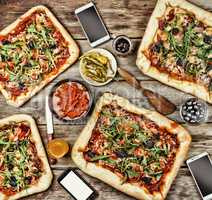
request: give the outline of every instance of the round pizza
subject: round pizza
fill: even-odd
[[[8,104],[15,106],[20,106],[28,100],[58,75],[76,61],[79,55],[79,49],[77,45],[66,30],[46,7],[42,6],[37,6],[32,8],[10,25],[0,32],[0,90],[5,97]]]
[[[105,182],[119,190],[138,199],[147,200],[164,200],[177,173],[187,154],[191,140],[189,133],[181,126],[156,112],[137,107],[124,98],[109,93],[105,93],[98,102],[90,119],[77,140],[72,150],[72,158],[78,167],[86,173],[99,179]]]
[[[0,200],[13,200],[36,193],[46,190],[50,186],[53,177],[45,152],[39,133],[34,120],[30,116],[26,115],[15,115],[10,117],[0,120]]]
[[[144,36],[139,49],[137,59],[137,65],[143,73],[160,81],[183,91],[194,95],[212,104],[212,19],[212,14],[184,0],[159,0],[150,19]]]

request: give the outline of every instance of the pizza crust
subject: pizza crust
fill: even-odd
[[[20,107],[22,105],[27,101],[45,86],[54,79],[61,73],[64,71],[78,59],[80,51],[78,46],[75,41],[74,41],[70,35],[47,7],[40,5],[35,7],[34,7],[21,16],[14,22],[0,32],[0,35],[6,35],[12,31],[23,19],[29,16],[34,12],[38,10],[44,10],[49,18],[50,18],[55,27],[58,29],[68,43],[70,55],[69,57],[63,66],[58,70],[56,74],[51,75],[48,79],[41,81],[41,83],[36,86],[33,90],[27,92],[27,94],[21,94],[23,95],[17,97],[16,100],[12,100],[8,92],[0,85],[0,89],[6,100],[8,104],[16,107]]]
[[[163,83],[198,97],[212,104],[212,92],[209,92],[205,87],[198,84],[187,81],[178,80],[171,77],[166,73],[161,72],[155,67],[151,66],[150,62],[143,52],[147,49],[152,42],[158,28],[158,18],[162,17],[166,11],[167,5],[175,7],[179,7],[187,10],[195,14],[198,19],[207,25],[212,26],[212,13],[208,12],[184,0],[158,0],[158,1],[150,19],[140,46],[138,51],[136,63],[138,67],[144,74],[149,76]]]
[[[158,113],[154,111],[147,110],[143,108],[139,108],[129,102],[128,100],[116,95],[113,95],[109,93],[105,93],[100,99],[97,103],[92,115],[87,124],[82,131],[79,137],[73,147],[72,152],[72,158],[76,165],[83,171],[88,174],[101,180],[119,190],[125,193],[138,199],[145,200],[163,200],[166,196],[175,177],[176,177],[177,173],[187,154],[191,140],[189,133],[181,126],[170,120]],[[115,100],[118,105],[127,110],[134,113],[144,115],[148,118],[156,123],[160,126],[166,127],[169,132],[177,134],[180,145],[173,167],[165,179],[165,184],[163,188],[161,188],[161,193],[155,192],[153,195],[147,192],[145,188],[128,183],[122,184],[122,180],[115,174],[111,171],[86,161],[83,156],[83,152],[79,150],[84,149],[87,145],[92,134],[92,131],[94,128],[101,110],[104,105],[111,104]]]
[[[44,148],[42,142],[40,135],[35,122],[33,118],[31,116],[23,114],[17,114],[19,115],[14,115],[0,120],[0,126],[2,126],[9,123],[10,122],[20,122],[25,121],[29,123],[31,130],[32,137],[34,141],[37,151],[37,153],[43,164],[44,172],[40,178],[37,184],[32,186],[31,187],[16,194],[12,196],[8,197],[4,195],[4,194],[0,192],[0,200],[13,200],[17,199],[34,194],[40,192],[44,191],[50,187],[53,177]]]

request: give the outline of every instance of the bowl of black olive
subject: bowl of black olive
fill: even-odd
[[[180,110],[180,114],[182,119],[187,123],[191,125],[199,125],[200,123],[204,123],[207,119],[208,115],[208,111],[207,104],[201,100],[196,98],[191,98],[189,99],[181,105]]]
[[[118,36],[113,40],[113,44],[112,45],[114,50],[117,55],[125,56],[128,55],[132,52],[133,46],[133,45],[130,39],[128,39],[130,38],[124,35],[120,35]]]

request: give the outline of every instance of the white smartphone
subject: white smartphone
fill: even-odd
[[[187,160],[187,164],[192,175],[196,184],[200,194],[203,200],[212,200],[212,163],[208,153],[206,152],[191,158]]]
[[[82,177],[77,171],[78,170],[74,168],[74,169],[69,168],[63,172],[59,177],[57,180],[62,187],[69,193],[74,200],[92,200],[96,198],[98,194],[97,193],[95,189],[85,181]]]
[[[82,28],[86,36],[90,43],[91,47],[94,47],[107,41],[110,39],[110,36],[99,14],[94,4],[94,3],[91,2],[75,10],[75,13],[79,22],[80,22]]]

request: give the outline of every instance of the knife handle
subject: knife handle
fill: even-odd
[[[53,138],[53,134],[48,134],[48,141],[51,141]]]
[[[49,161],[51,165],[55,165],[57,162],[57,160],[49,155]],[[47,136],[48,142],[52,140],[53,140],[53,134],[48,134]]]

